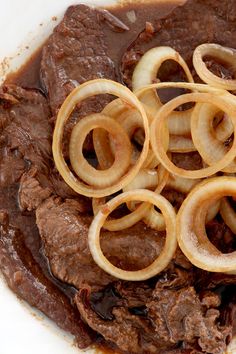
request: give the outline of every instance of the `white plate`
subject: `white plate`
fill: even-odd
[[[0,0],[1,9],[0,14],[0,83],[8,72],[17,69],[34,51],[47,37],[61,17],[67,7],[72,4],[82,2],[91,5],[109,5],[115,3],[115,0],[90,0],[86,1],[60,0]],[[2,278],[0,276],[0,354],[77,354],[82,352],[73,346],[73,339],[41,314],[18,299],[6,286]],[[232,344],[228,350],[228,354],[236,354],[236,344]],[[57,22],[52,20],[52,16],[57,16]],[[89,350],[85,352],[90,354],[94,353],[94,350]]]

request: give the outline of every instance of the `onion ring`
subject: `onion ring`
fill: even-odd
[[[164,123],[169,114],[178,106],[185,103],[194,101],[202,103],[209,102],[213,103],[221,110],[226,112],[233,119],[234,127],[234,131],[236,134],[236,125],[234,116],[236,113],[235,103],[228,94],[223,90],[216,89],[206,85],[185,83],[162,83],[160,84],[156,84],[150,85],[139,90],[136,94],[138,96],[147,90],[155,88],[168,87],[181,87],[199,91],[201,93],[192,93],[183,95],[175,98],[163,106],[157,113],[156,117],[151,126],[151,144],[154,152],[159,160],[169,172],[180,177],[193,178],[201,178],[209,176],[223,169],[231,163],[235,156],[236,146],[236,139],[234,139],[233,144],[231,148],[222,159],[213,165],[203,169],[193,171],[184,169],[177,167],[170,161],[162,144],[162,136]]]
[[[66,99],[60,109],[57,118],[53,136],[53,143],[52,147],[55,164],[62,177],[69,186],[78,193],[90,197],[103,197],[117,192],[130,182],[137,174],[145,161],[147,157],[149,146],[149,125],[145,110],[135,95],[127,88],[115,82],[104,79],[98,79],[96,80],[89,81],[75,88]],[[105,94],[107,93],[119,96],[120,98],[129,102],[130,106],[135,107],[140,113],[143,119],[143,125],[145,133],[145,140],[142,151],[135,166],[132,167],[115,185],[101,189],[96,189],[93,187],[89,186],[78,180],[70,170],[64,158],[61,147],[63,135],[63,128],[74,108],[78,103],[91,96],[98,94]]]
[[[236,214],[234,210],[227,199],[225,198],[224,197],[221,201],[220,212],[220,214],[225,223],[231,230],[235,235],[236,233]]]
[[[111,200],[102,207],[91,223],[88,234],[88,242],[91,254],[94,260],[101,269],[113,276],[120,279],[132,281],[139,281],[148,279],[159,273],[166,268],[174,255],[177,245],[175,227],[176,214],[171,204],[163,197],[153,192],[143,189],[123,193]],[[101,249],[100,242],[100,231],[108,215],[118,206],[129,201],[137,201],[137,200],[154,204],[154,205],[160,209],[165,220],[166,228],[166,238],[164,247],[157,259],[150,265],[142,270],[134,271],[126,271],[119,268],[110,263],[104,255]]]
[[[149,203],[142,203],[133,211],[131,207],[132,212],[122,217],[117,219],[107,220],[103,226],[106,229],[110,231],[119,231],[131,227],[136,223],[143,219],[145,223],[148,223],[151,206]],[[168,171],[166,170],[160,165],[157,170],[158,176],[158,183],[155,190],[157,194],[161,193],[167,182],[169,175]],[[97,199],[93,198],[92,206],[93,206],[94,215],[96,215],[101,206],[105,204],[105,198]],[[163,219],[162,215],[156,211],[154,211],[157,215],[153,215],[153,224],[158,218],[158,226],[160,217]],[[149,187],[146,181],[144,185],[144,186]],[[153,186],[153,179],[151,183]],[[156,227],[153,228],[157,229]]]
[[[217,76],[210,71],[207,67],[203,60],[203,56],[210,56],[215,57],[227,63],[232,67],[235,72],[236,68],[236,52],[234,49],[221,46],[221,45],[210,43],[205,43],[207,44],[202,44],[197,47],[194,51],[193,56],[193,65],[199,77],[206,83],[217,88],[228,90],[236,90],[236,80],[228,79],[224,79]]]
[[[197,150],[203,159],[205,163],[209,165],[213,165],[223,157],[227,152],[228,148],[224,144],[224,142],[219,141],[215,136],[213,126],[213,122],[215,115],[219,110],[219,108],[207,103],[199,103],[195,105],[191,118],[191,126],[192,136],[193,142]],[[231,173],[236,172],[236,163],[234,159],[227,167],[225,167],[222,171]]]
[[[222,254],[209,240],[206,236],[206,232],[202,233],[202,226],[205,222],[205,216],[206,208],[203,206],[218,200],[225,196],[236,196],[236,178],[223,176],[210,179],[203,182],[192,190],[183,203],[177,215],[177,219],[176,223],[177,227],[177,235],[178,243],[182,251],[189,260],[196,266],[207,271],[227,273],[227,272],[236,273],[236,251],[228,254]]]
[[[184,178],[170,174],[167,184],[168,187],[185,194],[187,194],[202,180],[198,179],[190,179]]]
[[[87,116],[78,122],[74,127],[71,136],[69,148],[70,154],[70,159],[73,169],[80,178],[87,183],[96,187],[106,187],[110,186],[119,180],[127,170],[130,164],[132,148],[129,138],[124,129],[114,120],[104,115],[98,113]],[[83,145],[86,137],[90,131],[98,127],[103,128],[113,136],[113,142],[115,146],[115,157],[114,162],[111,167],[110,167],[105,170],[98,170],[91,166],[83,156]]]
[[[183,153],[192,152],[197,150],[193,143],[192,139],[187,137],[176,135],[171,135],[169,140],[169,144],[168,151],[173,152]]]
[[[188,81],[192,84],[194,81],[192,75],[186,63],[177,51],[170,47],[160,46],[149,50],[144,54],[136,66],[133,74],[132,81],[132,87],[134,92],[145,86],[152,84],[156,79],[159,70],[161,66],[164,62],[168,60],[172,60],[176,62],[181,66],[184,71]],[[180,112],[175,111],[171,113],[168,123],[169,127],[170,134],[179,135],[184,135],[190,133],[190,118],[192,109]],[[140,100],[148,106],[152,107],[157,112],[163,105],[158,96],[156,90],[151,90],[143,93],[140,97]]]

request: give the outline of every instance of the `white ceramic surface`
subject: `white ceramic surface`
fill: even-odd
[[[59,20],[67,7],[72,4],[81,2],[95,6],[114,4],[116,0],[90,0],[86,1],[60,0],[0,0],[0,82],[4,79],[4,75],[8,72],[17,69],[45,39]],[[73,341],[71,337],[57,328],[52,322],[47,319],[40,313],[32,309],[26,304],[15,297],[9,290],[0,275],[0,354],[76,354],[83,353],[73,346]],[[233,342],[226,354],[236,354],[236,346]],[[57,21],[51,19],[53,16],[57,16]],[[93,349],[85,352],[88,353],[94,353]]]

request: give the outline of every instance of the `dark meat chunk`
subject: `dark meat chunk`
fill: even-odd
[[[20,208],[23,210],[33,211],[37,209],[38,206],[52,194],[59,196],[63,198],[71,198],[73,197],[78,200],[81,206],[83,206],[83,211],[90,213],[92,208],[90,199],[79,195],[75,192],[66,184],[62,178],[55,170],[50,168],[48,172],[49,174],[43,174],[41,171],[34,167],[32,167],[29,171],[24,173],[20,181],[20,186],[18,195]]]
[[[41,66],[41,76],[43,85],[46,89],[54,116],[69,93],[77,86],[89,80],[100,78],[115,79],[115,69],[114,64],[107,54],[107,50],[101,23],[104,21],[100,11],[83,5],[69,7],[64,16],[63,20],[54,30],[47,43],[44,47]],[[91,113],[100,112],[111,99],[110,95],[101,95],[89,98],[83,102],[74,111],[65,127],[64,135],[66,143],[63,146],[64,153],[68,156],[68,148],[67,144],[73,127],[79,118],[83,117]],[[84,148],[91,151],[92,145],[91,133],[86,140]]]
[[[45,199],[49,198],[52,193],[52,188],[49,187],[48,179],[44,186],[43,181],[45,176],[39,174],[37,168],[32,168],[29,172],[24,174],[21,179],[20,184],[19,195],[18,193],[19,199],[19,203],[22,210],[26,210],[31,211],[35,210]]]
[[[141,348],[140,341],[140,333],[145,334],[143,335],[152,333],[148,321],[138,316],[132,315],[127,308],[123,307],[118,308],[114,307],[112,312],[115,320],[109,321],[105,321],[100,318],[91,308],[87,302],[86,295],[86,291],[80,291],[80,295],[76,295],[75,300],[81,314],[84,319],[89,325],[92,328],[98,332],[103,335],[106,340],[116,344],[119,349],[125,352],[131,353],[156,353],[157,347],[150,345],[147,352],[145,346],[144,342]]]
[[[102,271],[94,262],[90,254],[87,240],[88,228],[91,221],[91,217],[83,215],[83,206],[77,200],[67,200],[63,203],[60,199],[50,198],[37,209],[36,214],[37,223],[44,245],[44,249],[50,263],[51,270],[56,277],[63,281],[74,285],[78,288],[86,284],[101,286],[108,284],[111,280],[111,277]]]
[[[20,179],[26,168],[26,163],[23,159],[23,158],[22,154],[18,151],[17,150],[13,151],[9,148],[7,147],[2,148],[4,149],[0,149],[0,187],[5,187],[12,184]]]
[[[141,281],[138,285],[134,283],[120,282],[113,284],[113,288],[108,287],[101,291],[90,294],[87,289],[81,290],[76,296],[76,303],[83,318],[96,331],[103,335],[105,339],[115,344],[122,350],[131,353],[164,353],[171,352],[176,353],[182,342],[184,341],[186,350],[193,353],[223,353],[231,333],[230,321],[223,325],[220,324],[219,316],[220,296],[211,292],[204,292],[198,295],[192,286],[188,286],[194,281],[190,280],[189,273],[174,266],[171,272],[163,272],[161,276],[156,279],[156,286],[154,280],[145,283]]]
[[[226,327],[222,328],[219,324],[218,320],[220,313],[217,308],[221,302],[217,294],[212,293],[208,293],[200,300],[193,287],[184,288],[176,291],[164,289],[157,284],[157,286],[153,293],[153,299],[147,304],[148,310],[148,315],[158,334],[165,342],[176,343],[183,341],[187,343],[194,344],[197,340],[197,343],[203,352],[215,354],[224,352],[226,348],[226,339],[230,334],[231,328]]]
[[[6,280],[9,287],[21,298],[44,313],[55,322],[58,326],[74,335],[77,343],[80,348],[86,348],[91,342],[89,331],[85,324],[81,321],[79,313],[71,305],[68,298],[64,295],[43,275],[42,271],[35,262],[30,252],[25,245],[24,241],[24,237],[21,232],[8,224],[8,218],[6,213],[0,211],[0,268]]]
[[[11,95],[18,101],[11,106],[7,111],[3,105],[4,113],[8,120],[2,133],[7,142],[7,146],[12,150],[18,150],[24,157],[24,159],[29,161],[33,164],[37,166],[43,167],[51,155],[51,139],[52,131],[48,119],[50,114],[46,100],[38,91],[30,90],[25,90],[13,85],[8,85],[1,88],[4,94]]]
[[[54,30],[47,43],[44,47],[41,68],[41,78],[49,96],[50,103],[53,113],[57,112],[67,95],[79,84],[91,79],[102,78],[115,79],[115,75],[114,64],[107,54],[107,50],[101,23],[101,14],[98,10],[82,5],[68,7],[66,12],[62,21]],[[96,99],[91,101],[89,105],[83,105],[83,115],[89,112],[99,111],[105,102]]]
[[[4,187],[18,181],[23,173],[27,168],[29,164],[33,164],[41,169],[45,170],[51,151],[51,129],[48,120],[50,114],[46,100],[38,91],[29,90],[25,90],[14,85],[6,85],[0,88],[1,97],[0,104],[0,185]]]
[[[101,270],[94,262],[90,253],[87,240],[88,228],[93,218],[83,215],[83,207],[77,200],[67,200],[63,203],[60,199],[50,198],[36,210],[37,224],[44,243],[44,248],[54,275],[60,279],[73,285],[80,288],[88,284],[94,287],[101,287],[110,283],[114,279]],[[141,269],[151,263],[160,252],[163,244],[164,238],[154,230],[148,229],[144,224],[140,223],[129,229],[119,232],[103,232],[101,239],[102,248],[105,254],[112,263],[122,268],[131,270],[136,269]],[[129,246],[132,242],[132,248]]]

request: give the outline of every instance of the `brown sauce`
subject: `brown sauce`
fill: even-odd
[[[154,22],[169,15],[174,8],[180,3],[184,1],[176,0],[171,0],[166,3],[162,1],[158,1],[154,2],[149,2],[143,6],[143,4],[135,3],[113,6],[107,8],[113,15],[118,17],[122,21],[129,27],[129,31],[122,31],[120,38],[116,36],[116,41],[115,46],[110,32],[104,25],[105,33],[107,33],[106,40],[109,55],[115,63],[120,63],[122,57],[130,43],[131,43],[136,39],[140,32],[144,30],[147,21]],[[5,82],[15,84],[27,88],[43,89],[40,80],[40,66],[42,55],[42,50],[43,46],[41,46],[21,67],[19,70],[8,75]],[[135,18],[135,22],[130,22],[129,18],[131,12],[131,16]]]

